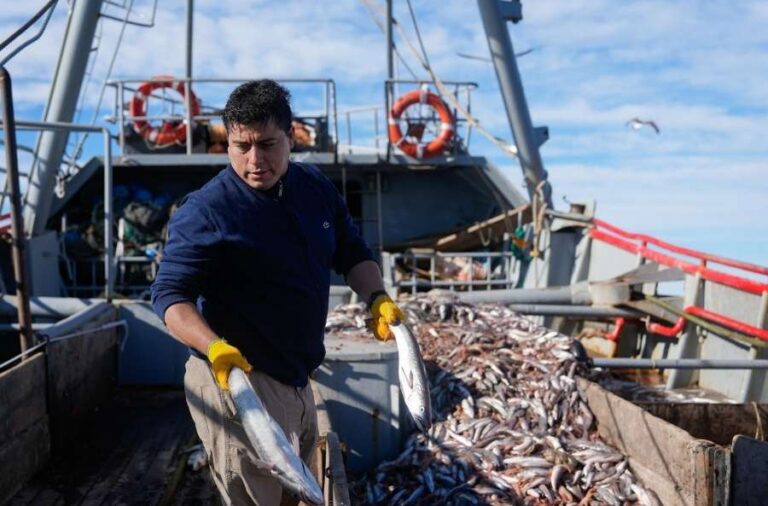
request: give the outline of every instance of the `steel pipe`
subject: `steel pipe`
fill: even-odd
[[[516,312],[524,314],[547,316],[560,316],[589,319],[596,318],[614,318],[618,317],[631,318],[639,318],[645,315],[643,313],[633,310],[610,307],[562,305],[532,304],[510,304],[507,307]]]
[[[13,107],[11,76],[4,67],[0,67],[0,91],[2,95],[2,118],[5,135],[5,148],[7,171],[7,182],[6,186],[9,190],[11,209],[12,258],[13,264],[15,287],[19,302],[14,310],[18,317],[20,348],[22,353],[32,346],[32,331],[29,299],[31,290],[29,274],[26,266],[27,260],[25,251],[26,241],[23,225],[23,212],[18,167],[16,140],[16,126]]]
[[[717,360],[697,359],[644,359],[622,358],[594,358],[590,360],[590,364],[595,367],[618,369],[768,369],[768,359],[757,359],[753,360],[745,359],[721,359]]]
[[[512,289],[463,292],[457,294],[460,301],[471,303],[494,303],[511,304],[515,303],[530,304],[557,304],[590,305],[592,301],[586,283],[580,283],[570,286],[529,289]]]
[[[22,327],[17,323],[0,323],[0,332],[19,331]],[[53,323],[32,323],[31,326],[32,331],[36,331],[45,330],[55,324]]]
[[[105,301],[102,299],[86,299],[59,297],[30,297],[29,302],[30,315],[40,317],[62,318],[74,315],[87,308],[98,304]],[[5,296],[0,298],[0,317],[6,317],[15,315],[17,311],[18,301],[18,297],[14,296]]]

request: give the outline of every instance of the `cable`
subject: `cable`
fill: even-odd
[[[41,9],[17,30],[0,44],[0,52],[42,17],[47,10],[48,13],[39,31],[29,39],[21,44],[0,62],[0,66],[2,66],[24,49],[41,37],[45,30],[54,10],[56,4],[58,0],[51,0]],[[0,197],[0,213],[5,205],[6,197],[9,191],[10,180],[6,177],[3,184],[3,191]],[[28,177],[31,179],[31,175],[34,170],[34,159],[33,166]]]
[[[508,143],[493,134],[480,125],[478,120],[471,115],[459,102],[457,98],[451,93],[440,78],[435,73],[429,64],[420,57],[419,52],[402,28],[398,23],[397,27],[403,38],[407,43],[416,57],[428,73],[433,83],[440,93],[442,98],[448,101],[466,120],[470,125],[474,127],[483,135],[506,153],[516,157],[518,156],[518,151],[516,146]],[[411,11],[412,19],[414,26],[418,26],[413,11]]]
[[[58,0],[51,0],[29,20],[25,23],[15,32],[0,44],[0,51],[6,47],[44,15],[47,9],[48,13],[38,33],[26,41],[21,44],[6,57],[0,61],[0,66],[4,66],[7,62],[22,50],[40,38],[45,30],[54,10],[55,5]]]
[[[106,90],[107,82],[112,74],[118,53],[121,46],[125,31],[128,25],[128,19],[132,11],[134,0],[129,0],[121,28],[117,40],[114,51],[106,72],[105,76],[94,111],[93,117],[90,124],[93,125],[96,123]],[[72,162],[67,167],[64,172],[64,175],[61,181],[62,195],[64,185],[68,179],[72,177],[76,173],[70,173],[81,153],[85,142],[87,141],[89,135],[86,131],[79,140],[74,149],[73,154],[70,158]]]
[[[377,14],[374,10],[374,6],[370,4],[370,0],[361,0],[361,1],[368,11],[369,15],[382,33],[386,33],[386,29],[383,23],[379,18]],[[419,79],[416,73],[412,70],[398,50],[393,41],[393,49],[398,59],[415,81]],[[398,23],[393,19],[393,24],[397,25]]]
[[[426,69],[429,70],[431,67],[428,57],[420,32],[418,25],[416,22],[415,14],[410,0],[406,0],[409,11],[418,41],[422,52],[423,60]]]

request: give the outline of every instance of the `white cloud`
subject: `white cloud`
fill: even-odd
[[[628,227],[704,245],[714,230],[746,248],[743,255],[755,257],[768,252],[768,226],[760,217],[768,213],[766,178],[768,147],[764,141],[768,126],[767,47],[768,6],[762,1],[731,2],[568,0],[523,3],[524,21],[509,28],[516,51],[535,47],[536,51],[518,61],[535,125],[549,125],[552,139],[541,150],[556,193],[573,199],[598,198],[600,216]],[[259,77],[333,77],[338,84],[338,108],[382,103],[385,66],[384,38],[360,1],[242,1],[198,0],[195,4],[194,72],[196,76]],[[512,138],[492,65],[455,57],[457,51],[484,56],[489,52],[475,1],[449,0],[438,4],[425,0],[413,2],[432,65],[443,79],[476,81],[481,87],[473,93],[473,114],[499,137]],[[114,76],[137,78],[184,72],[185,2],[160,2],[155,30],[128,27]],[[66,3],[61,2],[44,37],[9,65],[14,79],[18,116],[38,120],[65,24]],[[513,182],[521,182],[519,167],[474,134],[473,153],[486,154],[505,166]],[[0,36],[8,33],[33,10],[15,2],[0,12]],[[103,73],[115,42],[117,22],[107,23],[94,73]],[[656,120],[662,135],[626,129],[625,122],[635,116]],[[198,92],[208,104],[220,105],[230,86],[199,86]],[[406,3],[395,2],[395,16],[416,43]],[[398,33],[398,47],[414,70],[425,75]],[[150,0],[136,0],[137,9],[146,9]],[[317,100],[305,102],[308,108],[318,107]],[[753,239],[745,242],[746,230]]]

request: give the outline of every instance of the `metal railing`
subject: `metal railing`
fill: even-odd
[[[687,350],[691,341],[700,339],[697,331],[701,329],[725,339],[736,341],[749,348],[750,359],[756,359],[759,354],[758,349],[768,345],[768,284],[711,268],[709,264],[714,263],[759,276],[766,275],[768,268],[705,253],[671,244],[647,235],[629,232],[604,221],[595,219],[589,234],[589,238],[637,256],[638,265],[649,261],[668,267],[676,268],[688,275],[685,284],[692,283],[686,290],[682,308],[678,308],[658,298],[646,295],[647,300],[678,316],[673,326],[646,322],[646,327],[649,332],[677,340],[680,350]],[[705,291],[709,293],[708,283],[727,288],[746,295],[759,298],[756,315],[751,323],[720,313],[728,304],[717,306],[718,311],[705,307],[706,302]],[[688,380],[687,373],[675,369],[670,375],[666,385],[671,388],[685,384]],[[744,402],[750,395],[753,372],[748,372],[738,396]],[[679,256],[695,259],[690,261]]]
[[[422,252],[384,253],[382,259],[388,284],[395,289],[405,289],[415,294],[419,291],[425,291],[435,288],[466,291],[511,288],[517,286],[519,274],[519,262],[513,252]],[[461,266],[456,263],[457,259],[462,260]]]
[[[221,110],[217,108],[210,108],[210,112],[192,115],[192,88],[194,84],[241,84],[254,78],[230,78],[224,79],[175,77],[164,76],[147,79],[109,80],[107,84],[115,89],[115,99],[113,115],[106,119],[118,122],[118,142],[121,154],[125,153],[126,137],[126,127],[135,121],[171,121],[182,122],[187,126],[185,147],[187,156],[193,154],[193,130],[190,126],[196,122],[216,120],[220,118]],[[178,82],[183,84],[184,94],[183,101],[169,98],[158,94],[152,94],[151,97],[173,105],[184,105],[184,114],[169,114],[134,116],[125,110],[125,104],[131,100],[127,94],[136,94],[139,84],[148,83],[170,83],[175,87]],[[318,115],[296,115],[297,120],[318,120],[327,125],[328,145],[337,157],[338,128],[337,121],[335,81],[328,79],[292,79],[274,79],[281,84],[315,84],[321,87],[323,112]]]
[[[429,86],[434,83],[429,80],[398,80],[385,80],[385,111],[387,111],[387,125],[392,120],[390,116],[392,108],[400,93],[400,85],[406,85],[412,86],[417,89],[423,86]],[[478,87],[477,83],[464,81],[444,81],[443,84],[447,87],[453,89],[453,95],[467,112],[471,112],[471,92]],[[455,108],[450,108],[455,123],[454,132],[458,137],[459,129],[463,125],[465,130],[461,138],[464,148],[469,149],[472,127],[470,123],[463,119]],[[392,146],[391,142],[387,142],[387,159],[389,160],[392,153],[396,151]],[[452,150],[450,154],[457,154],[458,150],[463,145],[458,142],[454,142]]]
[[[364,151],[368,153],[372,152],[376,154],[381,152],[381,140],[388,141],[380,133],[380,113],[384,112],[384,108],[379,106],[370,106],[366,107],[359,107],[342,110],[338,112],[345,119],[346,136],[347,144],[343,146],[338,146],[351,155],[355,151]],[[352,116],[364,114],[365,113],[370,114],[372,118],[373,130],[373,138],[374,146],[357,145],[353,144],[353,137]]]
[[[111,133],[107,128],[69,123],[50,122],[15,121],[15,127],[19,130],[31,130],[35,131],[42,130],[76,132],[85,132],[100,133],[103,137],[103,150],[104,178],[103,183],[104,215],[103,224],[105,232],[104,237],[104,296],[110,301],[114,292],[114,239],[111,232],[114,219],[113,200],[112,196],[113,180]]]

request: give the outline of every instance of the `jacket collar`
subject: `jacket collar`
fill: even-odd
[[[257,190],[251,187],[243,181],[235,171],[231,164],[228,164],[225,171],[229,177],[233,179],[238,186],[262,198],[268,198],[274,200],[280,200],[285,198],[294,178],[293,173],[295,169],[293,162],[289,162],[288,169],[273,187],[267,190]]]

